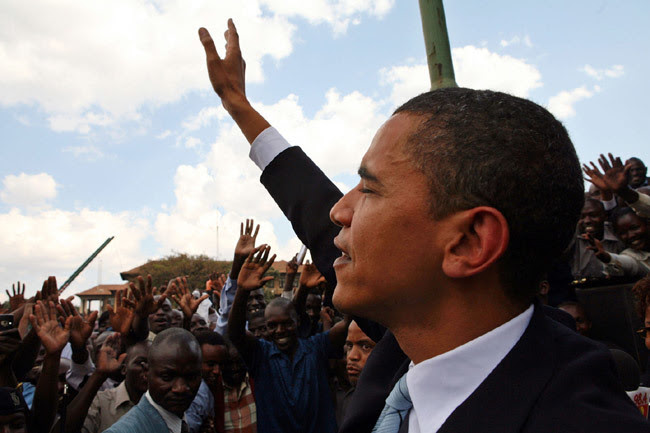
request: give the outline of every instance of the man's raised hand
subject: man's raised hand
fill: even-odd
[[[245,228],[243,221],[240,226],[240,236],[235,248],[235,255],[237,259],[245,260],[255,248],[255,242],[260,228],[259,224],[255,227],[255,231],[253,233],[254,219],[246,219]]]
[[[267,282],[273,280],[274,277],[270,276],[263,277],[264,275],[272,265],[276,257],[275,253],[269,260],[270,246],[262,245],[253,250],[248,256],[239,274],[237,283],[239,288],[246,291],[252,291],[260,288]]]
[[[127,296],[127,290],[117,290],[115,296],[115,307],[108,305],[107,308],[109,312],[109,323],[113,329],[123,335],[127,335],[131,328],[135,315],[135,304],[131,298],[134,295]]]
[[[126,353],[119,354],[120,352],[121,341],[120,334],[116,333],[109,336],[100,350],[97,356],[97,362],[96,371],[101,374],[109,375],[119,370],[121,367],[127,355]]]
[[[87,340],[91,336],[98,313],[95,311],[91,313],[85,318],[80,315],[70,299],[63,299],[57,307],[57,309],[61,317],[58,319],[64,324],[70,319],[70,327],[69,325],[70,334],[69,338],[72,347],[81,350],[85,349]]]
[[[22,284],[22,291],[21,288],[21,284],[19,280],[16,285],[12,285],[12,293],[9,292],[9,290],[5,290],[9,299],[10,306],[10,310],[14,311],[21,307],[25,302],[24,296],[25,290],[25,283]]]
[[[34,310],[35,314],[30,314],[30,321],[46,351],[47,354],[51,354],[60,353],[68,342],[70,336],[70,332],[73,316],[68,316],[63,323],[63,327],[59,326],[56,316],[56,310],[54,302],[50,301],[43,302],[38,300]]]
[[[202,27],[198,31],[201,42],[205,50],[209,77],[214,90],[219,96],[225,109],[229,112],[236,108],[236,104],[242,102],[246,102],[245,89],[245,62],[241,54],[239,43],[239,36],[235,27],[233,20],[229,18],[228,23],[228,28],[224,34],[226,41],[226,51],[225,56],[222,60],[216,49],[215,44],[208,30]]]
[[[157,301],[154,298],[155,287],[152,287],[152,279],[151,275],[147,275],[146,284],[144,279],[140,276],[137,277],[137,287],[133,282],[129,283],[129,289],[135,299],[135,313],[141,318],[146,319],[151,314],[155,313],[162,305],[167,297],[167,295],[163,293]]]
[[[303,267],[299,282],[299,286],[303,286],[311,289],[317,287],[320,283],[325,282],[325,278],[318,270],[314,264],[312,264],[308,261]]]
[[[189,320],[197,310],[201,302],[208,298],[209,294],[204,294],[197,299],[194,298],[188,287],[186,277],[178,277],[170,283],[169,290],[171,290],[171,297],[179,306],[183,312],[184,316]]]

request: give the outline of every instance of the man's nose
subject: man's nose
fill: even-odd
[[[351,346],[353,347],[349,350],[347,358],[350,360],[354,361],[358,361],[360,358],[360,350],[354,346]]]
[[[330,211],[330,218],[333,223],[341,227],[350,227],[353,215],[353,205],[358,192],[355,188],[353,190],[344,195],[332,208]]]
[[[219,365],[215,365],[212,370],[212,372],[213,374],[218,376],[219,374],[220,376],[220,367]]]
[[[189,387],[187,383],[184,379],[180,378],[177,378],[173,383],[172,388],[172,392],[177,393],[185,393],[189,391]]]

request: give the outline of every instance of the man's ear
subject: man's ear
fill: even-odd
[[[453,232],[445,246],[442,267],[443,272],[450,278],[466,278],[483,272],[497,261],[506,251],[509,241],[509,230],[507,222],[502,213],[495,208],[482,206],[459,212],[451,217],[449,228]]]

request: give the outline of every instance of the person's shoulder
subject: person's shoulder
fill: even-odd
[[[613,360],[608,349],[602,344],[584,337],[546,317],[546,325],[553,339],[555,350],[553,373],[551,378],[542,391],[529,418],[524,431],[528,432],[557,431],[623,431],[650,432],[650,424],[640,416],[639,411],[625,393],[617,376]]]

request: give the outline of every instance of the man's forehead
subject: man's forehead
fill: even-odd
[[[420,120],[416,117],[404,113],[400,113],[393,116],[382,125],[375,135],[368,150],[362,159],[358,172],[361,177],[376,182],[381,182],[384,174],[392,168],[405,162],[410,163],[411,157],[405,152],[405,145],[410,137],[414,132]]]

